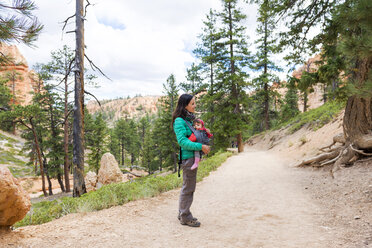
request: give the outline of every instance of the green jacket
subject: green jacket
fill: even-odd
[[[177,138],[178,143],[180,146],[182,150],[182,159],[186,159],[194,157],[194,151],[198,151],[202,150],[202,144],[200,143],[190,141],[188,138],[192,133],[191,129],[188,126],[185,121],[185,120],[180,117],[179,117],[175,119],[173,127],[175,133]]]

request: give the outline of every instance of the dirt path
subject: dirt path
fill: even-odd
[[[171,247],[265,247],[269,248],[278,247],[343,247],[335,241],[329,227],[321,226],[323,216],[326,211],[314,203],[311,199],[298,184],[299,175],[306,176],[306,172],[299,172],[289,168],[267,152],[259,151],[249,151],[230,158],[216,171],[197,185],[192,212],[202,223],[201,228],[192,228],[180,225],[177,219],[178,198],[179,190],[170,191],[158,197],[139,201],[97,212],[82,214],[72,214],[43,225],[20,228],[0,238],[0,245],[15,247]]]

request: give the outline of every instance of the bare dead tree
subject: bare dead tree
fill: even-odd
[[[76,11],[75,16],[76,24],[76,28],[75,32],[76,36],[76,44],[75,67],[74,71],[75,73],[75,103],[74,110],[73,133],[73,176],[74,180],[73,191],[73,197],[79,197],[86,192],[84,177],[84,0],[76,0]]]

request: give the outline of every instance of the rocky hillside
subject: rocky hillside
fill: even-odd
[[[30,161],[26,156],[24,151],[22,150],[24,145],[25,141],[17,136],[1,131],[0,132],[0,167],[8,167],[9,169],[15,177],[23,177],[32,175],[33,170],[32,166],[26,164]]]
[[[0,53],[6,56],[9,63],[6,65],[1,65],[0,70],[0,76],[9,80],[7,84],[11,91],[11,93],[16,96],[12,101],[17,104],[27,105],[31,102],[32,98],[32,92],[40,91],[40,87],[42,83],[39,81],[37,76],[35,72],[29,69],[28,65],[26,60],[15,45],[9,46],[3,43],[0,43]]]
[[[111,124],[117,120],[121,118],[139,118],[147,114],[151,115],[157,113],[158,109],[157,104],[161,96],[137,96],[137,97],[125,99],[105,100],[101,102],[101,108],[96,101],[89,101],[87,105],[88,112],[94,115],[101,112],[104,118],[107,122]]]

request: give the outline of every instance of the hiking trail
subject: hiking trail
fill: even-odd
[[[249,150],[238,155],[230,157],[217,171],[213,172],[197,185],[193,204],[191,208],[193,215],[199,219],[202,224],[200,228],[196,228],[180,225],[177,219],[179,189],[164,193],[157,197],[137,201],[97,212],[72,214],[42,225],[19,228],[0,237],[0,244],[11,247],[172,247],[265,247],[269,248],[278,247],[343,247],[335,239],[332,228],[322,225],[322,219],[327,210],[316,204],[300,185],[301,177],[306,177],[306,171],[290,168],[273,155],[266,151],[259,151]]]

